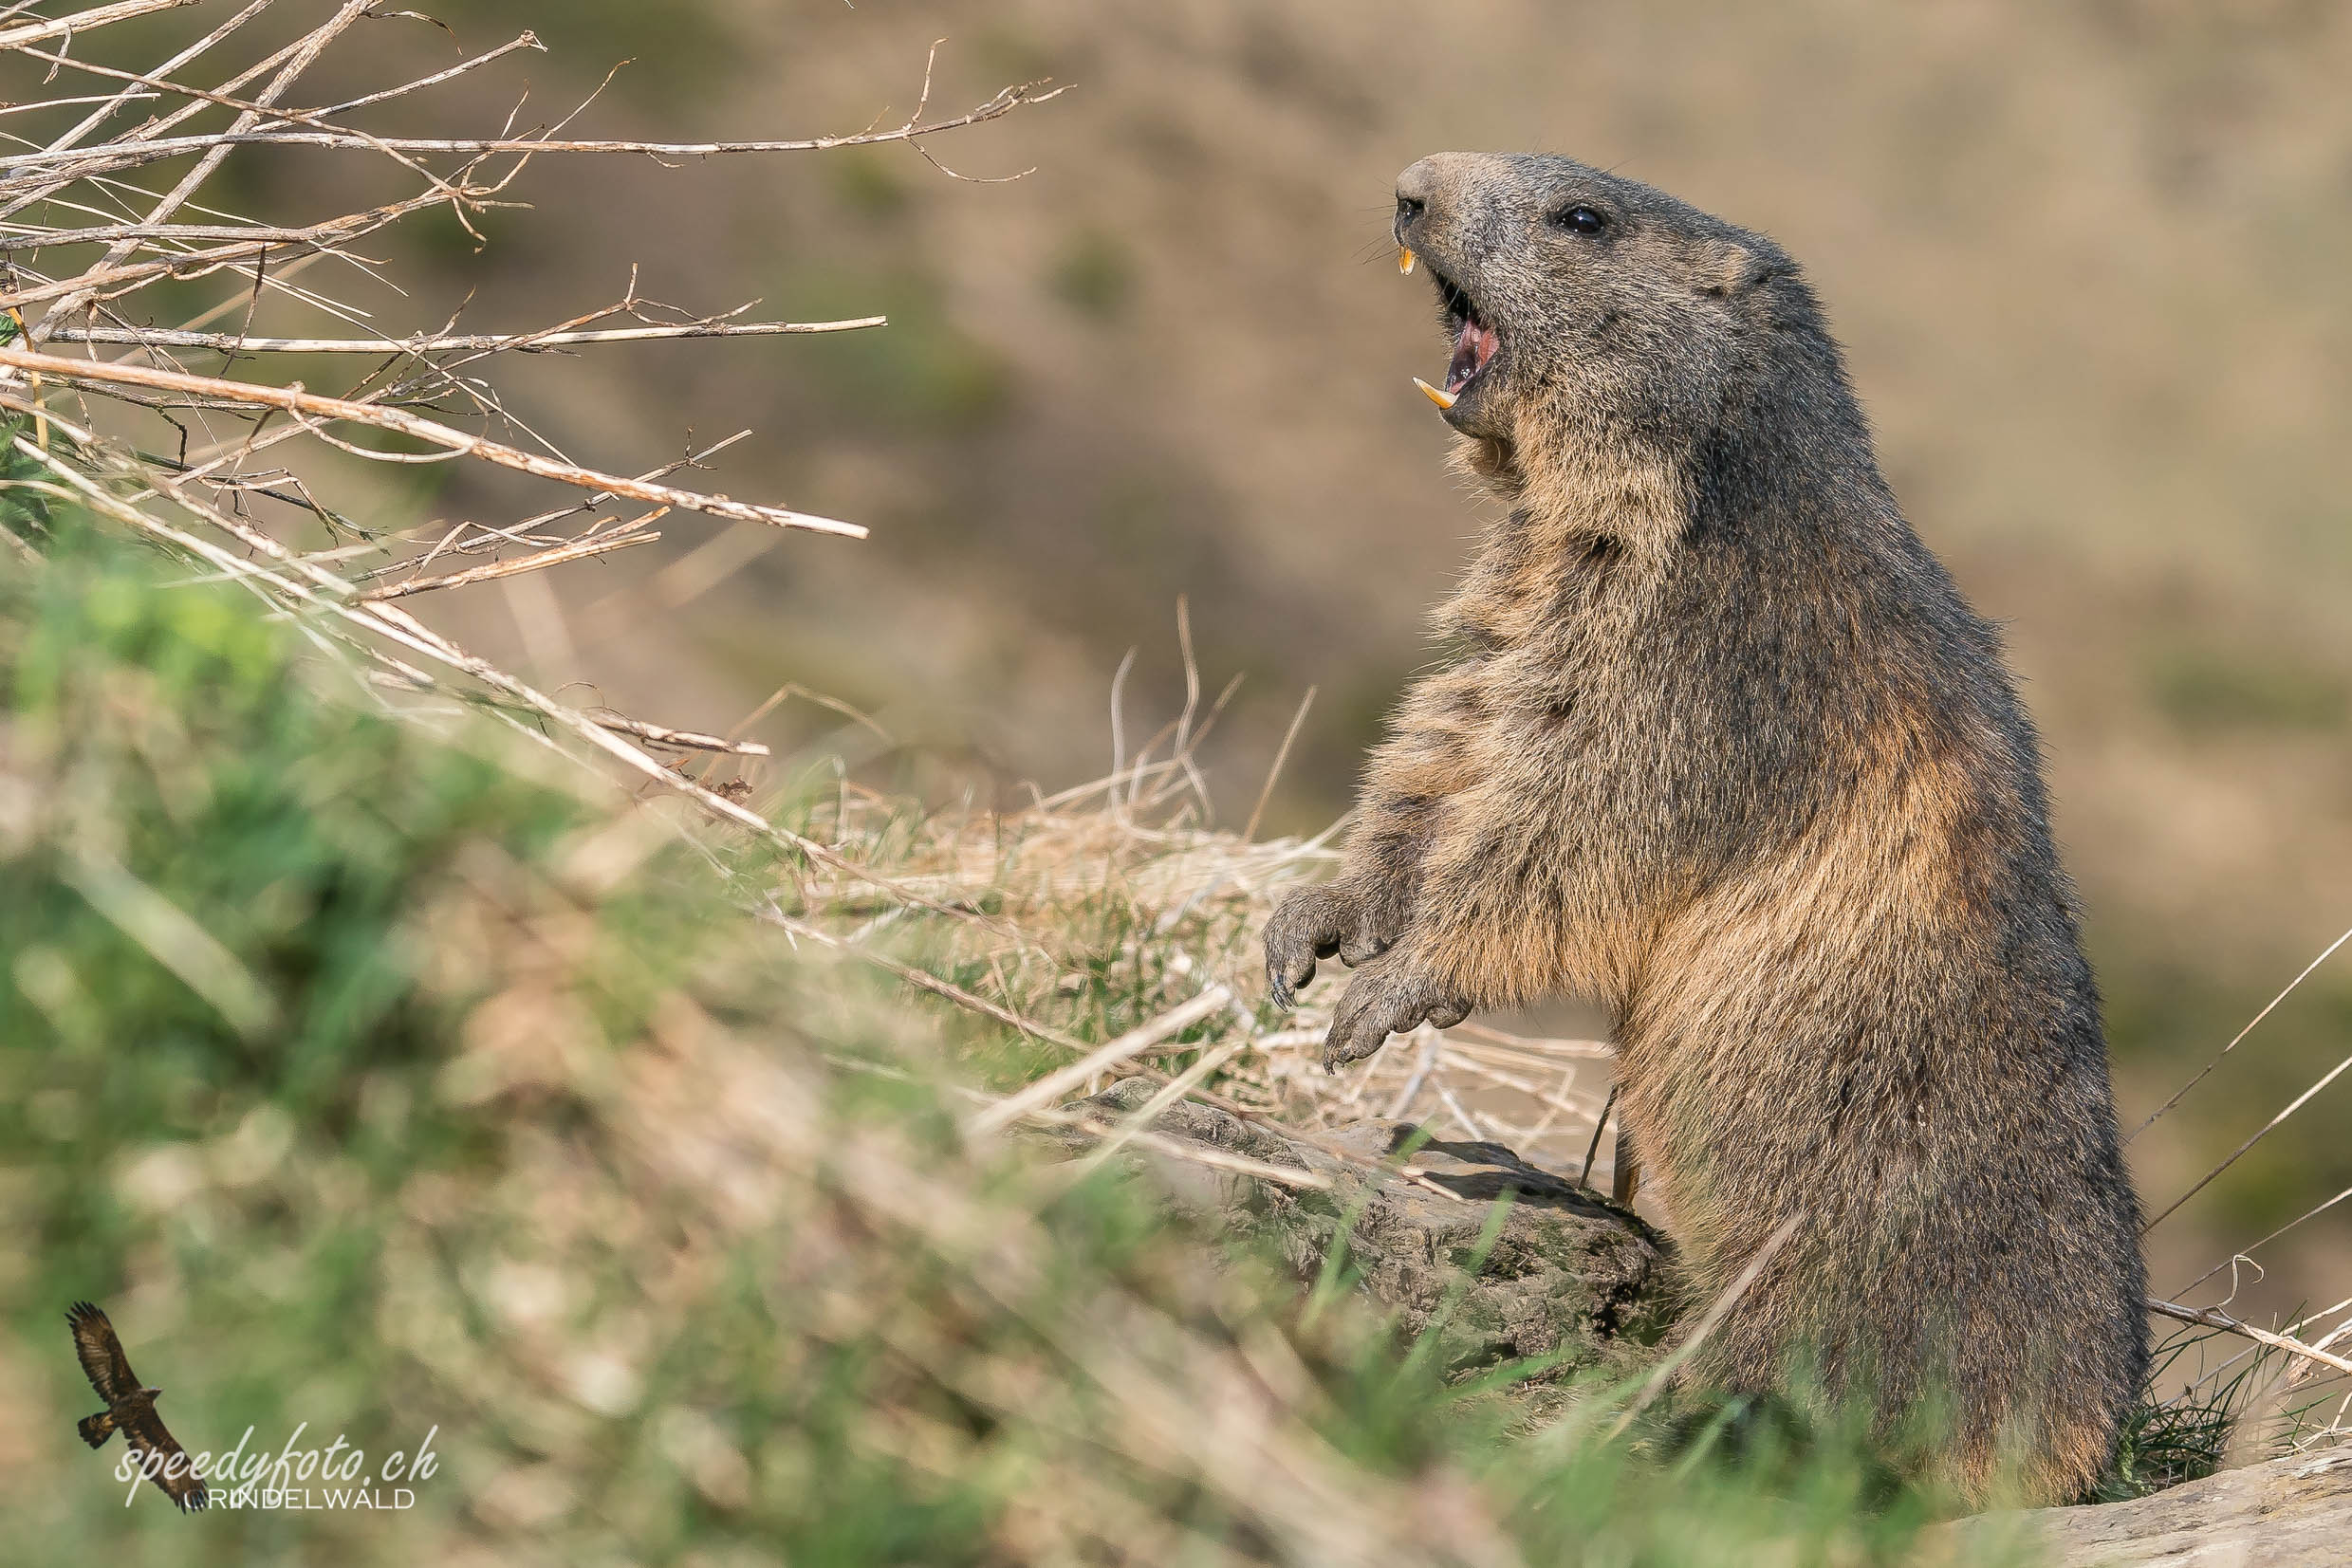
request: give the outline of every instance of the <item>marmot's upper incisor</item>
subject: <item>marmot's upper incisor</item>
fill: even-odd
[[[1333,953],[1354,966],[1325,1047],[1330,1065],[1371,1055],[1393,1032],[1570,991],[1615,1012],[1623,1121],[1702,1288],[1722,1289],[1791,1215],[1795,1231],[1697,1351],[1686,1376],[1731,1389],[1772,1386],[1803,1356],[1836,1393],[1872,1398],[1889,1426],[1927,1400],[1947,1402],[1943,1468],[1967,1495],[2065,1501],[2099,1475],[2148,1359],[2135,1199],[2119,1151],[2096,989],[2079,945],[2073,894],[2051,847],[2036,738],[2005,672],[1999,645],[1898,510],[1814,295],[1778,247],[1648,187],[1559,157],[1445,154],[1417,162],[1398,181],[1396,238],[1429,267],[1454,342],[1447,384],[1460,456],[1508,507],[1437,620],[1452,656],[1411,689],[1369,766],[1343,874],[1285,899],[1265,934],[1273,990],[1284,1003]]]

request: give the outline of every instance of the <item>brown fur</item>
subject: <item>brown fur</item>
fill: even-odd
[[[1333,953],[1355,967],[1325,1047],[1331,1065],[1371,1055],[1391,1033],[1567,991],[1616,1012],[1624,1122],[1701,1285],[1720,1290],[1792,1213],[1799,1229],[1692,1358],[1690,1378],[1739,1390],[1772,1387],[1808,1355],[1834,1394],[1871,1397],[1890,1432],[1925,1399],[1948,1399],[1954,1419],[1936,1462],[1966,1496],[2064,1502],[2096,1479],[2146,1372],[2137,1206],[2119,1154],[2096,990],[2079,948],[2073,895],[2051,847],[2037,745],[1989,626],[1973,615],[1897,509],[1813,295],[1777,247],[1653,190],[1561,158],[1441,155],[1400,178],[1398,236],[1502,346],[1451,411],[1462,463],[1508,506],[1436,622],[1451,657],[1411,690],[1370,766],[1341,877],[1287,898],[1267,928],[1269,972],[1282,1000]],[[1570,206],[1601,213],[1597,233],[1563,223]]]

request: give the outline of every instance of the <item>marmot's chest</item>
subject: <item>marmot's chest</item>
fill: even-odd
[[[1559,663],[1578,661],[1598,636],[1631,632],[1639,610],[1619,579],[1617,553],[1607,541],[1594,540],[1566,550],[1491,549],[1476,560],[1440,620],[1448,634],[1470,651],[1488,656],[1535,651]]]

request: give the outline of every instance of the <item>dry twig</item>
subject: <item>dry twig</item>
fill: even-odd
[[[0,366],[44,375],[64,382],[134,386],[213,398],[226,405],[246,405],[392,431],[443,449],[442,454],[423,456],[343,448],[362,456],[388,462],[441,461],[453,456],[472,456],[539,477],[646,503],[702,512],[734,521],[762,523],[855,538],[866,537],[863,526],[780,507],[762,506],[601,472],[516,449],[381,404],[322,397],[290,388],[157,370],[130,364],[94,362],[0,346]]]
[[[2178,1321],[2209,1327],[2234,1334],[2313,1364],[2323,1365],[2341,1373],[2352,1374],[2352,1359],[2243,1321],[2213,1308],[2193,1308],[2151,1296],[2147,1303],[2149,1311]]]
[[[306,354],[401,354],[530,352],[590,344],[711,338],[820,334],[886,326],[887,317],[877,315],[842,320],[802,323],[734,323],[713,321],[594,330],[509,334],[439,334],[401,340],[383,339],[276,338],[236,334],[131,327],[62,327],[49,334],[48,341],[157,348],[204,349],[231,354],[276,352]]]

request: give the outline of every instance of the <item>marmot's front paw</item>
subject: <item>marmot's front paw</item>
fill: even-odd
[[[1298,888],[1285,896],[1267,924],[1264,938],[1270,992],[1277,1005],[1286,1009],[1294,1005],[1296,991],[1313,981],[1318,959],[1337,955],[1351,968],[1380,954],[1388,943],[1373,927],[1369,903],[1344,883]]]
[[[1324,1045],[1323,1062],[1328,1072],[1376,1053],[1392,1034],[1410,1031],[1425,1022],[1442,1029],[1461,1022],[1472,1010],[1470,1004],[1454,996],[1404,953],[1392,953],[1363,968],[1352,978],[1337,1008]]]

